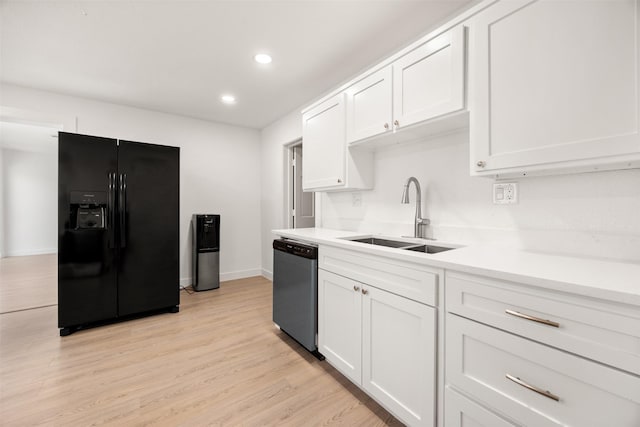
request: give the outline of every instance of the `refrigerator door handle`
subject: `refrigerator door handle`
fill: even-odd
[[[116,193],[116,173],[108,173],[108,185],[109,187],[107,205],[107,218],[108,240],[108,247],[111,249],[115,248],[115,241],[116,237],[115,228],[115,219],[116,213],[115,209]]]
[[[127,174],[120,174],[119,178],[120,178],[119,206],[120,245],[120,248],[126,248],[126,204]]]

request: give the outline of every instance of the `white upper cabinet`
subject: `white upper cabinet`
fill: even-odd
[[[372,175],[372,159],[370,153],[351,153],[347,148],[345,142],[345,123],[344,94],[340,94],[325,101],[311,109],[303,113],[303,191],[340,190],[370,188],[369,182]]]
[[[347,129],[347,143],[351,144],[370,138],[394,133],[402,128],[462,110],[465,106],[464,89],[464,28],[459,26],[427,41],[383,68],[378,70],[358,81],[346,89]]]
[[[472,18],[469,24],[469,108],[470,112],[471,174],[476,175],[525,175],[533,173],[552,173],[638,166],[640,162],[639,101],[639,13],[637,0],[552,1],[510,0],[496,3]]]
[[[349,87],[346,91],[347,117],[347,142],[349,143],[374,136],[391,130],[392,122],[392,66],[387,66]]]
[[[303,114],[303,190],[324,187],[344,185],[345,177],[345,155],[344,128],[345,124],[343,95],[339,95],[328,100]]]
[[[465,107],[464,86],[464,28],[459,26],[431,40],[399,59],[393,63],[393,108],[394,124],[398,127],[407,126],[460,110]]]

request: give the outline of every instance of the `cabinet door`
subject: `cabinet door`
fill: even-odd
[[[469,68],[470,80],[469,103],[471,114],[471,174],[480,174],[484,171],[520,172],[577,167],[593,167],[635,157],[640,151],[638,69],[638,4],[636,0],[589,1],[514,0],[499,2],[477,15],[471,23]]]
[[[435,330],[435,308],[365,285],[363,289],[363,388],[407,424],[419,426],[435,426],[435,357],[436,353]]]
[[[445,427],[515,427],[517,425],[503,419],[489,410],[459,394],[447,387],[445,391],[445,415],[444,417]]]
[[[388,66],[372,74],[348,88],[346,92],[347,118],[347,142],[350,143],[380,134],[391,130],[392,126],[392,68]]]
[[[464,108],[464,28],[459,26],[431,40],[394,62],[393,67],[394,124],[399,127],[406,126],[460,110]]]
[[[345,139],[345,126],[344,95],[341,94],[326,101],[303,114],[303,147],[304,151],[303,164],[303,191],[329,187],[343,187],[345,183],[346,154]]]
[[[361,319],[362,312],[361,283],[318,269],[318,341],[320,353],[325,356],[327,361],[356,384],[361,384]]]

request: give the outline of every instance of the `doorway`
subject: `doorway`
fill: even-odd
[[[315,226],[315,192],[303,192],[303,145],[302,140],[287,146],[288,162],[287,166],[288,186],[287,184],[288,192],[287,215],[289,228],[307,228]]]
[[[0,313],[4,313],[57,304],[57,180],[58,156],[57,152],[59,127],[51,125],[37,125],[0,120]]]

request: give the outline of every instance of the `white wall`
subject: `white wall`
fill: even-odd
[[[630,170],[527,178],[512,180],[519,183],[520,200],[518,205],[492,205],[492,178],[470,178],[468,130],[434,139],[380,149],[375,155],[375,190],[360,192],[362,206],[353,206],[353,192],[322,193],[318,221],[323,227],[393,235],[412,235],[415,201],[412,184],[411,205],[400,204],[404,182],[410,176],[418,177],[422,187],[423,214],[432,220],[431,235],[435,238],[464,244],[487,243],[534,251],[640,262],[640,170]],[[299,112],[295,111],[262,131],[262,259],[263,273],[268,276],[272,270],[271,229],[284,227],[283,182],[283,145],[301,136],[301,122]]]
[[[492,243],[525,250],[582,256],[640,261],[640,169],[630,170],[528,178],[509,180],[519,184],[519,205],[493,205],[492,200],[492,179],[469,177],[468,130],[433,140],[387,148],[376,153],[375,162],[375,190],[362,192],[362,206],[353,207],[352,193],[325,193],[322,198],[322,223],[323,227],[395,235],[412,235],[415,209],[414,188],[411,184],[411,202],[408,206],[400,203],[404,183],[409,176],[416,176],[422,185],[423,216],[432,219],[431,234],[437,239],[463,243]]]
[[[285,146],[301,138],[302,134],[302,121],[300,113],[301,109],[296,109],[276,122],[263,129],[261,133],[261,209],[262,213],[261,230],[262,262],[262,274],[266,277],[271,278],[273,265],[272,242],[275,236],[271,233],[271,229],[285,228],[285,205],[284,201],[285,193]]]
[[[190,220],[193,213],[221,213],[221,279],[225,280],[261,274],[260,245],[260,138],[257,130],[192,119],[184,117],[40,91],[5,84],[0,87],[3,106],[45,113],[73,115],[77,118],[77,131],[80,133],[181,147],[180,275],[182,284],[190,284],[191,268],[190,247],[191,243]]]
[[[3,256],[16,256],[31,255],[57,252],[57,226],[56,215],[50,214],[57,212],[57,151],[53,149],[39,151],[8,149],[0,149],[1,154],[2,195],[1,193],[3,211],[2,220],[3,235],[1,239]],[[54,149],[56,144],[51,144]]]

